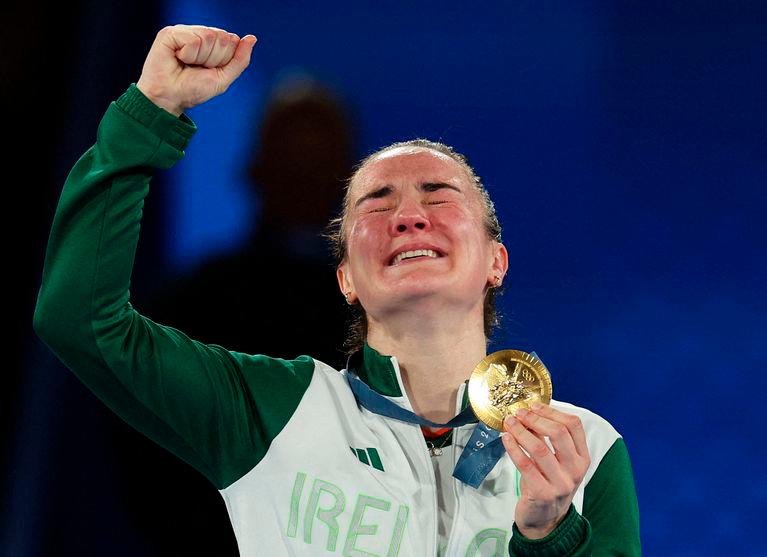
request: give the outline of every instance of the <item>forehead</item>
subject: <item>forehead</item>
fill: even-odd
[[[366,163],[354,176],[350,186],[350,198],[355,198],[369,189],[386,185],[399,186],[429,182],[443,182],[458,186],[464,189],[471,184],[467,170],[464,166],[450,156],[431,149],[420,147],[399,147],[384,152]]]

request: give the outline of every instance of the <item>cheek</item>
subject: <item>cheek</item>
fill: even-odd
[[[455,227],[456,236],[460,238],[466,249],[466,254],[470,258],[472,266],[476,267],[478,275],[484,275],[492,262],[494,254],[494,242],[489,239],[483,223],[479,223],[474,219],[471,221],[464,220]]]
[[[479,249],[483,249],[488,240],[483,223],[478,221],[475,216],[467,211],[463,211],[452,215],[444,222],[452,229],[453,235],[459,238],[469,246],[471,250],[475,252]]]
[[[383,235],[383,230],[371,218],[360,218],[352,224],[348,231],[347,242],[347,249],[350,260],[357,261],[368,259],[377,259],[382,249]]]

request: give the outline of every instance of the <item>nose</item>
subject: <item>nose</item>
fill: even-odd
[[[398,235],[417,230],[425,231],[431,229],[431,223],[422,205],[415,200],[403,199],[394,214],[391,225],[391,229],[392,235]]]

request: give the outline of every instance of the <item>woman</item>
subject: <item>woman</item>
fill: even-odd
[[[510,458],[500,458],[477,488],[452,476],[452,469],[474,431],[474,423],[458,426],[427,443],[420,422],[444,423],[466,407],[465,380],[486,353],[489,299],[506,274],[508,260],[493,207],[483,187],[463,158],[443,145],[420,141],[393,145],[369,157],[352,177],[336,236],[339,252],[338,283],[348,303],[363,307],[362,342],[343,374],[307,356],[290,361],[233,352],[216,345],[204,345],[138,314],[131,306],[128,291],[144,199],[154,169],[171,167],[181,156],[196,127],[182,112],[225,91],[247,66],[256,37],[239,37],[218,29],[181,25],[161,29],[148,55],[139,81],[109,108],[100,126],[97,143],[78,161],[67,179],[53,224],[34,326],[51,349],[108,405],[126,421],[198,469],[219,489],[226,503],[242,555],[314,555],[328,551],[351,555],[598,555],[639,553],[638,513],[628,457],[620,436],[606,421],[583,409],[557,401],[507,419],[503,445]],[[393,419],[377,408],[380,402],[405,410],[409,418]]]

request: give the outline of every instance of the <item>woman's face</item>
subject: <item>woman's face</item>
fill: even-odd
[[[497,276],[503,278],[507,267],[507,254],[503,245],[489,238],[484,225],[484,211],[479,193],[463,167],[449,156],[430,149],[415,147],[402,147],[385,152],[366,164],[355,176],[351,185],[345,226],[346,258],[337,270],[339,286],[350,302],[359,301],[370,316],[382,320],[389,311],[399,312],[409,304],[435,299],[439,304],[464,305],[468,311],[482,305],[486,286],[495,284]]]

